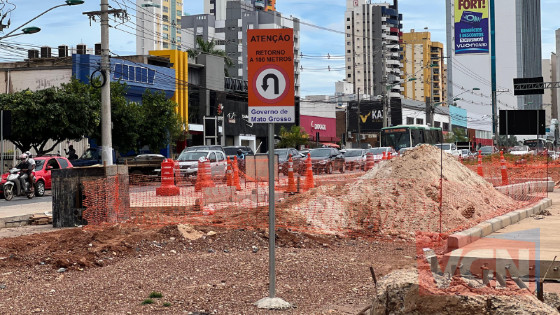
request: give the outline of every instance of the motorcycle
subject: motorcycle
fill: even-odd
[[[9,172],[5,182],[2,186],[3,194],[6,201],[12,200],[14,196],[25,196],[29,199],[32,199],[34,196],[34,192],[29,189],[29,181],[26,179],[23,180],[23,184],[21,183],[20,178],[22,175],[21,170],[16,168],[12,168]]]

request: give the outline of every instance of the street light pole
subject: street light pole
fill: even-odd
[[[25,32],[20,34],[16,34],[12,35],[12,34],[26,25],[33,21],[52,10],[64,6],[70,6],[83,4],[85,2],[82,0],[68,0],[63,4],[57,5],[48,9],[25,23],[16,28],[10,32],[1,37],[0,36],[0,40],[3,39],[14,36],[24,34],[28,34],[37,33],[35,32],[31,32],[27,33]]]

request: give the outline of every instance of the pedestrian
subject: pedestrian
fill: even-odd
[[[238,167],[240,171],[245,172],[245,155],[241,149],[239,149],[238,148],[236,158],[237,156]]]
[[[64,150],[67,155],[69,160],[73,160],[78,159],[78,157],[74,148],[73,149],[73,145],[69,145],[69,147],[68,152],[65,148]]]

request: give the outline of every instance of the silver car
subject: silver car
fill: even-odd
[[[346,164],[346,168],[350,170],[358,169],[363,170],[365,169],[366,159],[366,150],[362,149],[346,149],[343,153],[344,159]]]
[[[226,174],[227,166],[227,162],[223,151],[211,150],[199,150],[195,151],[183,151],[179,156],[177,160],[180,166],[180,174],[187,177],[196,176],[198,172],[198,162],[201,161],[206,160],[210,161],[210,164],[212,177],[218,177],[223,178]]]

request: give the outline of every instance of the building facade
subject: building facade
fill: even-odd
[[[181,24],[183,41],[189,48],[196,47],[197,37],[207,41],[214,41],[217,49],[225,51],[232,62],[227,71],[229,77],[247,81],[248,77],[247,42],[247,30],[252,29],[267,29],[290,28],[294,29],[294,75],[295,95],[299,97],[300,89],[300,39],[300,26],[299,19],[282,17],[281,13],[271,10],[267,11],[261,10],[253,1],[237,0],[221,1],[205,2],[205,10],[206,14],[183,17]]]
[[[136,0],[136,55],[148,55],[149,51],[156,50],[178,49],[182,47],[181,38],[181,31],[180,29],[183,6],[182,0]]]
[[[443,77],[444,72],[443,53],[443,44],[438,42],[431,41],[429,32],[416,32],[412,30],[408,33],[403,33],[401,45],[401,59],[403,63],[403,97],[421,101],[429,101],[432,103],[444,102],[444,96],[443,92],[445,83]]]
[[[398,13],[398,0],[394,0],[394,5],[383,3],[373,4],[368,0],[347,0],[345,16],[345,49],[346,81],[353,83],[355,94],[382,95],[389,91],[389,97],[401,97],[402,65],[400,60],[399,47],[402,25],[402,15]]]

